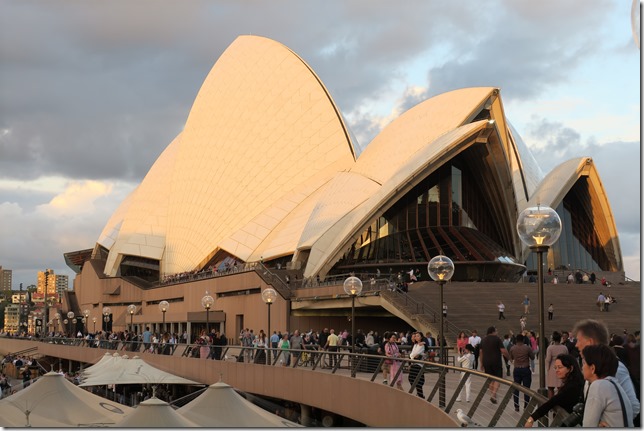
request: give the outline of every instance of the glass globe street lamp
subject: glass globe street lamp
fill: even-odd
[[[427,268],[430,277],[439,284],[439,306],[442,307],[444,302],[443,291],[444,284],[451,279],[454,273],[454,264],[451,259],[442,255],[433,257],[429,262]],[[440,363],[446,365],[448,360],[445,356],[445,342],[446,338],[444,335],[444,316],[441,308],[439,324],[440,327],[438,339],[440,351]],[[445,407],[445,374],[441,373],[439,388],[439,407]]]
[[[89,309],[85,309],[83,312],[84,319],[83,317],[82,321],[85,328],[86,333],[90,332],[89,331],[87,326],[86,323],[87,322],[89,321],[90,311]]]
[[[111,308],[107,306],[104,306],[102,310],[104,324],[103,325],[105,331],[109,330],[108,329],[108,323],[110,320]]]
[[[270,307],[277,297],[277,293],[276,293],[275,289],[269,287],[263,290],[261,295],[263,301],[267,304],[268,308],[268,316],[267,335],[268,343],[270,343],[270,338],[271,334],[270,329]],[[267,346],[267,354],[266,356],[267,360],[267,365],[271,365],[271,351],[272,345],[268,344]]]
[[[69,321],[68,319],[64,319],[63,322],[63,323],[67,328]]]
[[[166,329],[165,326],[165,314],[169,308],[169,304],[168,301],[164,301],[166,300],[159,302],[159,308],[160,310],[163,314],[163,323],[162,328],[164,333]]]
[[[344,292],[352,298],[351,315],[351,352],[355,354],[356,353],[355,346],[356,348],[355,335],[355,300],[356,296],[360,294],[362,290],[363,284],[359,278],[354,276],[349,276],[343,283]],[[351,374],[354,378],[356,374],[355,365],[351,369]],[[355,357],[352,358],[355,360]]]
[[[137,308],[135,304],[130,304],[129,306],[128,304],[127,310],[130,316],[130,332],[134,331],[133,330],[133,316],[136,312]]]
[[[72,320],[71,318],[72,328],[73,328],[71,334],[71,338],[76,338],[76,331],[78,319],[77,318],[73,318]]]
[[[69,328],[69,336],[71,339],[72,335],[71,325],[72,323],[72,319],[74,319],[75,314],[71,311],[70,310],[67,314],[68,321],[70,325]]]
[[[93,332],[96,333],[96,324],[97,318],[95,317],[92,318],[93,324]]]
[[[529,207],[522,211],[519,215],[516,226],[518,234],[522,242],[529,247],[532,251],[537,253],[538,303],[539,335],[538,339],[539,351],[546,352],[545,334],[544,301],[543,258],[543,253],[547,253],[549,247],[557,241],[562,231],[562,224],[559,216],[555,210],[546,206],[542,206],[538,204],[536,207]],[[547,397],[545,362],[542,357],[539,361],[539,386],[538,393]]]
[[[205,308],[206,312],[206,331],[208,335],[210,334],[209,321],[209,312],[214,303],[214,299],[213,298],[209,293],[207,290],[201,300],[201,305]]]

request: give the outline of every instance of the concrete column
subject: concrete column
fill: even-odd
[[[306,427],[311,426],[311,409],[310,405],[300,404],[301,414],[301,425],[305,426]]]

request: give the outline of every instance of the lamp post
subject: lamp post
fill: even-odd
[[[56,321],[56,329],[59,329],[60,327],[60,321],[61,317],[60,313],[56,313],[54,316],[54,318]]]
[[[133,316],[136,312],[137,308],[135,304],[130,304],[129,306],[128,304],[127,310],[130,316],[130,332],[134,331],[133,330]]]
[[[72,320],[74,317],[75,316],[73,312],[71,311],[70,310],[67,314],[67,318],[69,319],[69,325],[70,323],[69,330],[69,337],[72,338],[71,332],[72,332],[71,328]]]
[[[561,219],[555,210],[546,206],[539,205],[527,208],[520,213],[517,222],[517,231],[522,242],[529,247],[532,251],[537,253],[538,301],[539,334],[538,343],[540,352],[546,352],[545,333],[543,267],[543,252],[547,253],[549,247],[557,241],[561,233],[562,227]],[[538,393],[547,397],[545,363],[543,354],[539,360],[539,386]]]
[[[355,300],[356,296],[360,294],[362,290],[363,284],[359,277],[351,276],[344,280],[343,286],[345,293],[351,296],[352,301],[351,314],[351,352],[355,354],[356,353],[355,326]],[[355,377],[356,373],[355,366],[352,366],[351,371],[351,376]],[[355,357],[352,358],[355,360]]]
[[[63,322],[64,326],[68,326],[69,321],[68,319],[64,319]]]
[[[47,269],[44,274],[45,276],[44,298],[44,302],[43,306],[44,308],[43,329],[43,339],[46,335],[46,328],[44,324],[48,319],[48,311],[47,300],[48,280],[49,272]]]
[[[160,310],[163,314],[163,325],[162,329],[164,333],[165,331],[165,314],[168,309],[169,309],[169,302],[164,300],[159,303],[159,308]]]
[[[96,324],[97,318],[95,317],[92,318],[93,324],[93,332],[96,333]]]
[[[76,318],[74,318],[71,320],[72,324],[71,338],[76,338],[76,332],[78,319]]]
[[[267,304],[268,308],[268,312],[267,337],[267,364],[270,365],[271,363],[271,359],[270,357],[272,345],[270,345],[270,338],[271,334],[270,329],[270,307],[277,297],[276,291],[272,288],[267,288],[262,291],[262,300]]]
[[[206,331],[208,335],[210,334],[209,321],[209,313],[210,309],[214,303],[214,299],[213,298],[209,293],[207,290],[201,300],[201,305],[205,308],[206,312]]]
[[[87,334],[89,332],[86,323],[89,321],[90,311],[89,309],[85,309],[83,312],[83,315],[84,317],[82,321]]]
[[[104,306],[102,310],[103,318],[103,320],[105,323],[104,327],[106,332],[108,329],[108,323],[110,320],[111,308],[107,306]]]
[[[429,262],[427,268],[430,276],[433,280],[438,282],[439,286],[439,294],[440,318],[439,322],[440,328],[438,340],[440,348],[440,363],[446,365],[448,360],[445,356],[445,342],[446,338],[444,335],[444,319],[442,307],[444,302],[443,293],[444,284],[451,279],[454,273],[454,264],[451,259],[442,255],[433,257]],[[442,374],[442,381],[439,386],[439,407],[445,407],[445,385],[444,374]]]

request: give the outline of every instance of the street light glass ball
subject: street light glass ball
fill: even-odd
[[[110,314],[111,314],[111,308],[106,306],[107,307],[103,307],[102,312],[104,316],[106,316]]]
[[[438,281],[447,281],[451,279],[454,273],[454,264],[451,259],[446,256],[442,255],[438,255],[433,258],[429,261],[427,269],[430,276],[433,280]]]
[[[97,318],[95,317],[93,317],[92,320],[95,324],[97,320]]]
[[[75,315],[74,314],[72,311],[70,311],[67,313],[67,317],[70,319],[74,318]]]
[[[202,307],[206,309],[210,309],[213,305],[214,303],[214,299],[211,295],[210,296],[208,291],[206,291],[206,294],[202,297],[201,301]]]
[[[136,313],[136,305],[132,304],[129,304],[127,308],[129,314],[131,314],[131,315]]]
[[[520,213],[517,222],[517,231],[522,242],[529,246],[551,246],[557,241],[561,233],[562,227],[561,219],[555,210],[546,206],[528,207]]]
[[[63,322],[66,326],[68,323],[68,319],[64,319]]]
[[[164,300],[159,303],[159,309],[161,312],[165,312],[168,310],[169,306],[169,302]]]
[[[274,288],[267,288],[262,291],[262,300],[266,303],[273,303],[277,297],[277,294]]]
[[[363,285],[362,281],[358,277],[353,276],[346,278],[343,284],[344,291],[349,295],[354,296],[358,295],[361,293]]]
[[[90,310],[87,309],[83,311],[83,315],[87,318],[90,314]]]

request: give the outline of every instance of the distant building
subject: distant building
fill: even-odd
[[[45,294],[45,289],[47,292],[47,302],[50,303],[59,301],[58,285],[57,275],[55,274],[53,269],[48,269],[45,271],[38,271],[37,280],[36,292],[33,293],[32,297],[32,301],[37,304],[41,304],[44,302]]]
[[[4,332],[14,334],[18,332],[20,320],[20,304],[10,304],[5,307],[4,314]]]
[[[12,289],[12,270],[8,269],[3,269],[1,265],[0,268],[0,290],[7,291],[13,290]]]
[[[59,296],[59,298],[63,296],[65,292],[69,290],[69,277],[66,275],[55,275],[55,290],[56,292]]]
[[[24,292],[12,293],[11,298],[11,303],[14,304],[18,304],[28,302],[29,298],[29,293],[25,291]]]

